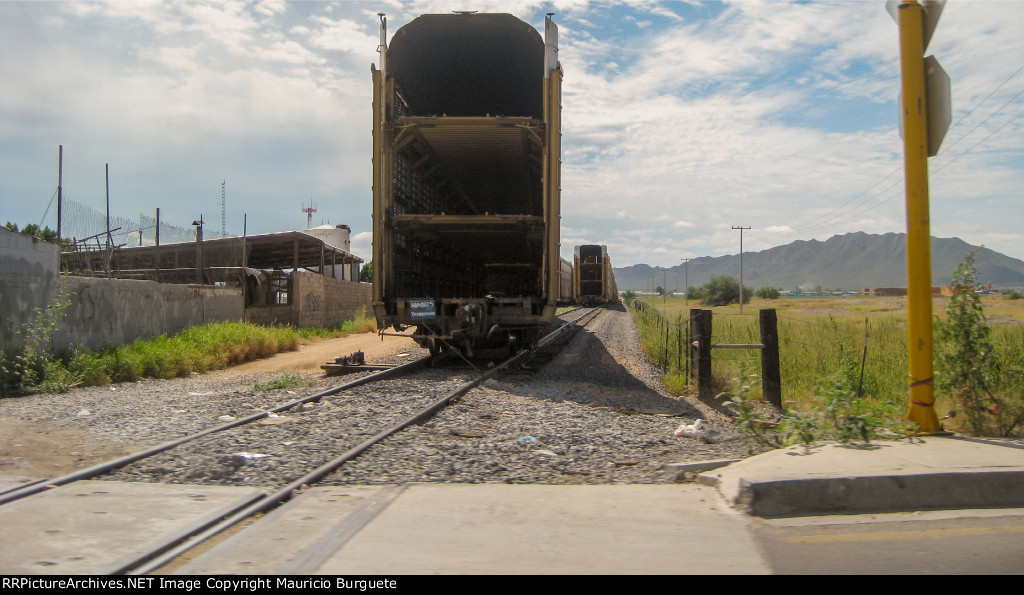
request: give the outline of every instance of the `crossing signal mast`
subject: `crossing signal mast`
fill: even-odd
[[[311,201],[310,207],[303,207],[300,211],[307,213],[307,229],[312,228],[312,214],[318,211],[317,210]]]
[[[918,424],[921,434],[936,434],[942,431],[934,409],[932,307],[928,167],[927,157],[936,155],[950,121],[950,81],[934,56],[923,57],[945,1],[890,0],[885,7],[897,22],[899,30],[901,82],[900,107],[900,130],[904,145],[907,228],[909,387],[909,408],[907,420]]]

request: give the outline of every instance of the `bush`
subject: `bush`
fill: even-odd
[[[778,299],[781,295],[780,291],[776,288],[770,287],[764,287],[758,289],[755,294],[758,298],[771,300]]]

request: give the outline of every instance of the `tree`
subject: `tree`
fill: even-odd
[[[738,280],[729,276],[718,276],[713,278],[701,288],[704,294],[703,304],[713,306],[723,306],[732,303],[739,303],[739,290],[740,286]],[[743,295],[744,303],[749,302],[751,292],[748,288],[744,287]]]
[[[36,237],[47,242],[56,243],[58,239],[56,231],[51,229],[47,226],[40,228],[37,224],[31,223],[26,225],[19,230],[18,225],[9,221],[4,225],[9,230],[33,237]]]
[[[373,277],[372,268],[373,270],[373,265],[372,261],[371,261],[364,264],[361,269],[359,277],[360,282],[372,283]]]
[[[778,299],[781,295],[780,291],[776,288],[770,287],[759,288],[756,292],[756,296],[763,299]]]

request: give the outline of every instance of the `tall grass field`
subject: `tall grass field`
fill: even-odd
[[[783,298],[772,300],[755,299],[743,307],[742,315],[738,305],[712,308],[712,343],[717,344],[760,344],[759,309],[772,308],[777,312],[783,407],[806,412],[821,392],[837,381],[886,409],[905,414],[908,408],[908,386],[907,309],[905,297],[843,297]],[[678,395],[688,391],[688,331],[689,309],[709,309],[698,302],[676,297],[646,297],[634,311],[644,351],[664,370],[665,385]],[[997,295],[985,295],[983,303],[997,357],[1007,365],[1008,374],[1024,365],[1024,301]],[[736,379],[760,372],[760,351],[755,349],[712,349],[712,367],[716,393],[735,389]],[[946,417],[958,406],[954,397],[936,391],[937,417]],[[935,321],[944,320],[947,298],[933,298]],[[1024,402],[1024,388],[1010,384],[1005,398]],[[955,429],[958,420],[949,417],[942,423]],[[759,383],[751,385],[753,398],[760,396]],[[935,344],[936,352],[944,347]]]

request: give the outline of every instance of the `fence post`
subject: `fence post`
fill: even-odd
[[[663,368],[666,373],[668,373],[670,367],[669,352],[669,339],[670,325],[668,319],[663,317],[664,327],[665,327],[664,340],[664,364]]]
[[[683,343],[682,334],[682,320],[681,316],[677,318],[677,347],[676,370],[677,374],[682,372],[682,355],[683,351],[682,347]]]
[[[764,398],[770,403],[782,410],[781,387],[781,381],[777,324],[777,318],[775,309],[761,309],[759,317],[761,341],[762,345],[761,354],[762,389]]]
[[[696,375],[699,397],[703,399],[709,399],[713,397],[712,392],[711,340],[712,334],[712,310],[706,310],[692,309],[690,312],[691,328],[693,339],[696,345],[691,347],[691,356],[693,360],[692,369]]]

